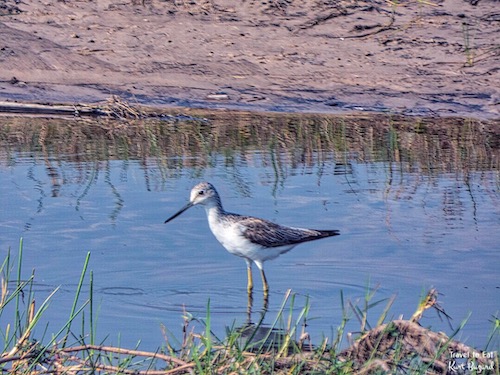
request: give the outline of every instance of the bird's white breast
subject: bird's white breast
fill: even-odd
[[[207,213],[208,217],[209,227],[216,238],[229,253],[252,260],[261,262],[275,258],[294,247],[293,245],[287,246],[267,248],[252,242],[244,236],[245,227],[237,221],[221,219],[214,210],[209,209]]]
[[[238,223],[234,222],[220,220],[217,216],[209,213],[208,217],[209,227],[216,238],[224,247],[227,251],[235,255],[245,257],[249,257],[247,255],[249,248],[252,244],[247,240],[245,238]]]

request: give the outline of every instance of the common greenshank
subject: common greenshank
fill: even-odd
[[[201,205],[205,208],[210,229],[216,238],[229,253],[242,257],[246,261],[248,281],[247,287],[248,293],[252,293],[253,286],[252,271],[252,263],[256,264],[260,271],[262,279],[264,294],[267,298],[269,289],[263,266],[264,261],[275,259],[280,255],[289,251],[298,244],[340,234],[338,230],[319,230],[298,228],[283,226],[263,219],[226,212],[223,208],[220,197],[214,186],[207,182],[201,182],[192,188],[190,195],[190,202],[165,221],[165,224],[176,218],[192,206]]]

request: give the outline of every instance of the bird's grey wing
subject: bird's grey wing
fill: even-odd
[[[321,234],[314,230],[287,227],[276,224],[272,222],[261,219],[250,217],[248,217],[240,222],[242,233],[247,239],[254,243],[267,247],[276,247],[296,244],[313,239],[321,238]]]

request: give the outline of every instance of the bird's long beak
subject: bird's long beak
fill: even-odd
[[[189,202],[187,205],[182,208],[176,213],[166,220],[164,223],[167,223],[174,219],[180,215],[185,211],[194,205],[193,204],[192,202]]]

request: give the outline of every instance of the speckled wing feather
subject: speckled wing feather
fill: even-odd
[[[298,244],[304,242],[331,236],[340,235],[339,231],[335,230],[319,230],[296,228],[282,226],[266,220],[250,217],[245,217],[240,223],[243,229],[242,230],[244,236],[252,242],[265,247],[277,247]]]

